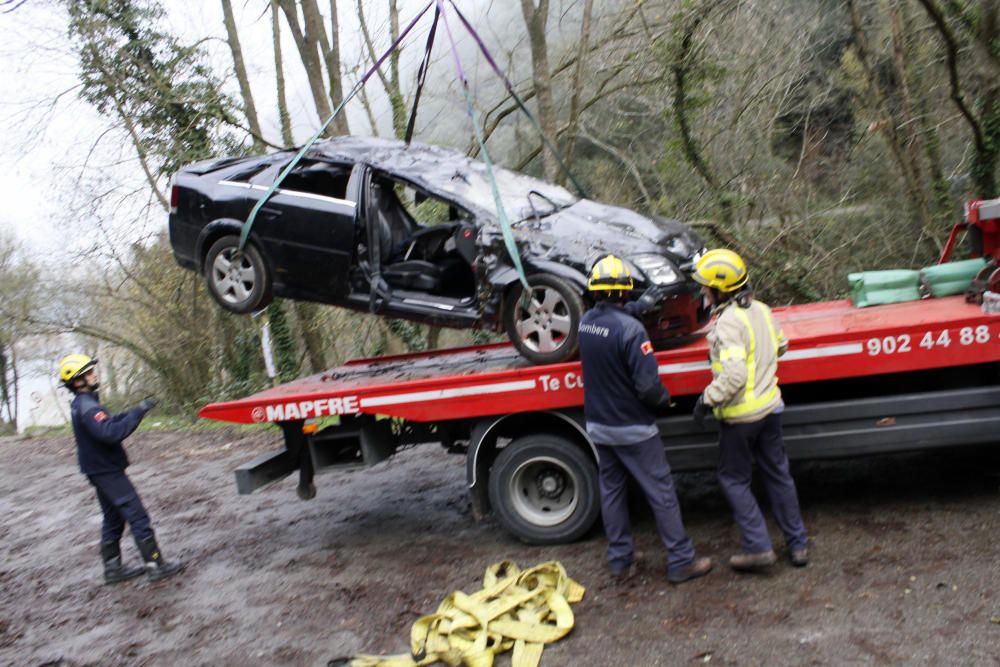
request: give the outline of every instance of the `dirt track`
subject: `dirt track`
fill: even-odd
[[[278,437],[220,432],[136,434],[127,445],[134,464],[129,470],[152,516],[165,554],[188,561],[187,574],[154,586],[141,581],[103,587],[97,553],[100,515],[90,487],[76,469],[71,438],[0,439],[0,665],[325,665],[330,658],[362,652],[402,652],[407,648],[409,625],[453,589],[477,590],[485,566],[505,558],[526,566],[555,558],[588,589],[571,636],[545,650],[543,665],[824,664],[1000,665],[1000,465],[996,456],[948,452],[801,467],[795,470],[815,562],[802,571],[781,563],[769,576],[739,576],[721,567],[704,579],[673,588],[661,576],[662,553],[647,517],[637,522],[637,543],[646,556],[644,574],[629,588],[610,587],[603,570],[604,540],[598,532],[576,545],[540,548],[518,544],[491,523],[474,524],[465,498],[463,460],[430,446],[410,450],[367,471],[320,475],[316,500],[299,502],[290,479],[247,498],[236,495],[231,470],[251,457],[278,446]],[[737,545],[734,530],[711,474],[678,477],[687,527],[701,553],[722,559]],[[122,544],[128,560],[138,558],[128,537]]]

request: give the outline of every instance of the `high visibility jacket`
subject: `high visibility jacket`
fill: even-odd
[[[760,301],[752,301],[746,309],[733,300],[721,306],[717,312],[717,320],[708,335],[713,381],[703,392],[705,404],[713,407],[717,420],[733,423],[748,423],[758,421],[779,408],[782,404],[777,375],[777,360],[787,349],[787,342],[781,329],[776,323],[768,306]]]

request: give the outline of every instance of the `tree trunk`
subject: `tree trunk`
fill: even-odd
[[[551,74],[548,58],[547,41],[545,33],[548,15],[549,0],[540,0],[536,8],[532,0],[521,0],[522,12],[528,32],[532,63],[532,78],[537,102],[538,120],[544,134],[553,141],[555,140],[556,124],[552,91]],[[558,177],[558,164],[554,156],[543,150],[542,155],[543,176],[548,180],[553,181]]]
[[[401,91],[401,86],[399,76],[399,49],[390,53],[389,62],[389,75],[385,75],[381,68],[376,72],[390,103],[392,114],[393,131],[396,138],[403,138],[405,133],[407,118],[405,101]],[[356,0],[355,5],[364,43],[370,59],[373,65],[377,61],[380,54],[376,50],[367,23],[362,0]],[[399,20],[397,4],[395,0],[388,0],[388,5],[390,21],[390,42],[395,42],[399,34]]]
[[[593,0],[585,0],[583,11],[577,55],[573,76],[567,135],[567,141],[564,158],[567,165],[571,167],[577,142],[579,130],[580,102],[583,84],[583,74],[585,57],[589,47]],[[559,183],[565,184],[569,174],[559,174]]]
[[[972,133],[975,153],[970,169],[974,189],[971,195],[978,198],[997,197],[996,171],[1000,146],[1000,110],[997,103],[997,97],[1000,92],[996,85],[998,64],[1000,64],[1000,42],[997,23],[997,9],[987,2],[980,3],[981,16],[979,21],[961,21],[962,26],[969,32],[958,37],[940,7],[935,0],[918,0],[925,10],[944,43],[945,63],[948,72],[950,97]],[[992,64],[991,72],[977,72],[972,63],[960,65],[959,60],[964,48],[970,40],[976,42]],[[978,103],[976,112],[970,106],[962,85],[962,76],[968,72],[987,81],[984,90],[977,90]],[[950,11],[961,14],[963,9],[962,3],[952,2],[948,6]]]
[[[339,106],[343,98],[340,72],[339,33],[336,0],[331,0],[331,12],[332,40],[328,39],[322,17],[316,0],[301,0],[306,37],[314,42],[326,66],[327,74],[327,93],[330,103],[331,112]],[[350,134],[346,115],[341,112],[333,121],[328,130],[327,135]],[[330,114],[323,118],[324,123]]]
[[[283,57],[281,49],[279,10],[277,0],[270,0],[272,24],[272,36],[276,78],[277,106],[283,144],[287,149],[295,145],[287,103],[285,79],[283,68]]]
[[[321,123],[325,123],[332,113],[324,86],[322,62],[318,50],[318,41],[314,35],[308,31],[303,32],[294,0],[277,0],[285,16],[307,75],[310,89],[317,114]]]
[[[719,206],[720,218],[724,224],[729,225],[733,219],[733,203],[731,195],[723,188],[702,152],[702,148],[698,143],[692,132],[690,115],[693,105],[688,88],[689,80],[696,68],[694,39],[699,28],[713,10],[721,4],[723,0],[718,0],[693,8],[688,16],[679,16],[676,30],[672,61],[669,68],[673,79],[673,97],[672,112],[675,128],[680,136],[681,148],[686,160],[712,191]]]
[[[232,7],[231,0],[222,0],[222,5],[224,16],[224,22],[227,34],[227,42],[231,52],[242,99],[244,111],[256,151],[263,152],[265,145],[245,65]]]

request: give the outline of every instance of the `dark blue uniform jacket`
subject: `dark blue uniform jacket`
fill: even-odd
[[[77,445],[78,460],[82,472],[87,475],[91,475],[125,470],[129,463],[122,441],[135,430],[145,414],[137,408],[115,415],[110,414],[99,402],[98,396],[93,393],[80,393],[74,399],[71,405],[72,424]]]
[[[580,355],[584,379],[584,410],[588,431],[598,444],[631,444],[643,441],[658,434],[655,424],[656,410],[669,405],[669,394],[659,378],[657,362],[650,342],[642,323],[618,306],[601,301],[583,316],[579,330]]]

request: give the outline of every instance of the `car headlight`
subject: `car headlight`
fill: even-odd
[[[666,285],[675,283],[680,281],[681,277],[668,259],[660,255],[652,254],[644,254],[635,256],[630,258],[633,264],[641,270],[650,282],[659,285]]]

